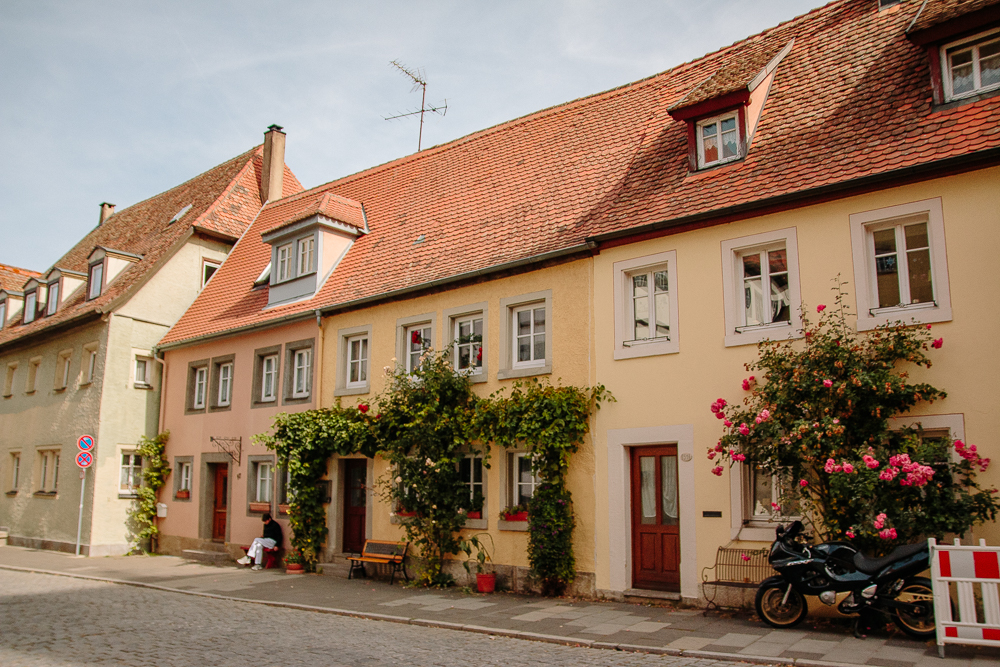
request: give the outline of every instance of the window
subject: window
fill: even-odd
[[[277,470],[278,484],[278,491],[277,498],[279,505],[279,511],[283,511],[280,506],[283,505],[288,505],[292,495],[290,491],[290,470]]]
[[[266,402],[275,401],[277,396],[278,374],[278,355],[270,355],[265,357],[261,360],[262,368],[261,372],[262,376],[261,387],[261,401]]]
[[[277,281],[281,282],[291,278],[292,264],[292,244],[288,244],[277,248],[277,264],[278,268],[277,275]]]
[[[799,280],[796,231],[792,228],[722,242],[726,334],[725,345],[730,346],[757,343],[765,339],[782,339],[801,336],[801,324]]]
[[[509,506],[526,504],[533,495],[535,489],[540,482],[539,478],[532,470],[532,459],[530,454],[522,452],[510,452],[508,456],[508,474],[510,483],[508,501]]]
[[[4,390],[3,397],[10,397],[13,392],[13,387],[14,379],[18,365],[16,362],[7,364],[4,386]]]
[[[479,516],[472,516],[468,518],[482,518],[482,514],[485,498],[483,476],[483,458],[476,454],[469,454],[459,460],[459,473],[462,483],[468,487],[469,493],[469,500],[468,511],[473,515],[478,512]]]
[[[941,199],[933,199],[850,215],[859,330],[869,330],[877,325],[899,320],[926,324],[951,320],[951,312]]]
[[[178,464],[178,490],[191,492],[191,478],[192,466],[191,462],[182,462]]]
[[[26,294],[23,315],[23,323],[26,324],[33,322],[36,316],[37,302],[37,291],[33,291]]]
[[[97,357],[97,343],[91,343],[84,346],[87,358],[86,365],[87,370],[86,373],[85,381],[88,385],[93,382],[95,378]]]
[[[98,263],[90,267],[89,277],[88,300],[96,298],[101,295],[103,284],[103,272],[104,270],[103,263]]]
[[[59,477],[60,453],[58,450],[43,450],[38,452],[38,472],[36,494],[54,495],[57,491]]]
[[[11,477],[9,489],[14,492],[17,492],[20,482],[20,452],[11,453]]]
[[[312,349],[302,349],[294,351],[293,364],[293,381],[292,398],[305,398],[309,396],[311,387],[311,363]]]
[[[798,503],[794,496],[794,486],[791,480],[786,477],[769,474],[755,467],[748,467],[746,477],[746,496],[748,504],[744,514],[744,522],[751,522],[761,521],[765,522],[786,521],[798,516]]]
[[[189,392],[191,409],[196,410],[201,410],[205,408],[206,404],[206,397],[208,389],[208,370],[207,366],[190,367],[190,383]]]
[[[233,371],[233,363],[230,362],[219,365],[218,370],[218,383],[217,406],[229,406],[231,402]]]
[[[1000,32],[994,31],[986,34],[981,34],[959,42],[948,45],[942,50],[942,70],[947,100],[961,99],[1000,88]]]
[[[142,460],[141,456],[133,452],[122,452],[121,457],[120,478],[119,495],[134,495],[136,491],[141,484]]]
[[[301,276],[314,271],[314,254],[315,240],[312,236],[298,240],[298,275]]]
[[[426,351],[432,349],[432,327],[427,323],[407,327],[405,331],[406,351],[405,364],[406,372],[412,372],[419,367],[422,357]]]
[[[134,383],[136,386],[143,387],[149,387],[151,378],[150,375],[150,365],[151,359],[144,357],[137,357],[135,360]]]
[[[453,357],[456,371],[472,374],[482,373],[483,363],[483,319],[480,313],[479,315],[454,318],[454,341]]]
[[[58,307],[60,286],[59,282],[54,282],[48,285],[47,295],[46,314],[50,316],[55,314]]]
[[[737,113],[734,111],[727,114],[697,122],[695,127],[699,167],[702,168],[731,161],[740,157],[740,136]]]
[[[366,387],[368,383],[368,364],[369,358],[368,337],[364,335],[347,338],[347,373],[346,388]]]
[[[0,329],[3,329],[6,323],[7,313],[7,301],[0,301]]]
[[[30,394],[35,392],[36,388],[37,375],[41,362],[41,358],[36,357],[29,362],[27,381],[25,391]]]
[[[254,468],[254,483],[253,502],[266,503],[270,503],[272,499],[272,490],[274,479],[274,464],[266,462],[257,462],[253,464]]]
[[[615,332],[616,336],[615,359],[622,359],[679,352],[676,296],[673,291],[676,285],[676,253],[671,251],[614,263],[615,297]]]
[[[533,305],[514,309],[513,315],[514,325],[512,333],[513,337],[513,349],[515,354],[513,367],[528,367],[545,365],[546,359],[546,308],[542,305]]]
[[[70,370],[71,364],[72,350],[60,352],[58,359],[55,382],[55,386],[56,390],[61,390],[67,388],[70,380]]]
[[[209,260],[203,260],[202,269],[201,287],[204,288],[212,277],[220,267],[219,263]]]

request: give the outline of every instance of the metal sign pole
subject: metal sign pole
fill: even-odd
[[[78,527],[76,543],[76,555],[80,556],[81,546],[82,518],[84,506],[84,499],[86,480],[86,468],[81,468],[80,472],[81,486],[78,521]]]

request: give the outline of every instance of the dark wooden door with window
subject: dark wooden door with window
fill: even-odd
[[[367,472],[367,459],[346,459],[344,469],[345,473],[343,543],[343,551],[359,553],[363,550],[365,539],[367,486],[366,488]]]
[[[212,539],[225,541],[226,533],[228,502],[228,464],[215,464],[214,469],[213,520],[212,527]]]
[[[668,591],[680,591],[680,558],[678,474],[676,446],[632,447],[631,454],[632,557],[633,565],[633,587],[638,588]]]

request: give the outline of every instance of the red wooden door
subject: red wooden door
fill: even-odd
[[[228,500],[228,466],[225,464],[219,464],[214,466],[214,490],[213,513],[213,521],[212,536],[213,540],[225,540],[226,536],[227,512]]]
[[[345,459],[344,523],[343,528],[343,551],[359,553],[363,550],[365,539],[366,517],[366,499],[367,459]]]
[[[680,591],[679,567],[680,563],[679,506],[676,446],[654,446],[631,448],[631,471],[633,587],[667,591]]]

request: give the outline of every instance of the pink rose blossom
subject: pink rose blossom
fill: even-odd
[[[712,403],[710,407],[711,412],[713,413],[717,413],[721,410],[720,409],[719,405],[716,403]]]
[[[725,407],[727,404],[726,400],[722,398],[717,398],[716,403],[721,407]]]
[[[897,534],[896,529],[892,528],[888,528],[880,531],[879,534],[880,538],[886,540],[893,540],[897,538]]]
[[[739,427],[739,431],[743,436],[749,435],[750,430],[747,424],[745,423],[741,423]]]
[[[719,419],[725,419],[725,415],[721,411],[716,413],[715,414],[716,418]]]
[[[826,308],[826,306],[821,304],[817,306],[817,313],[822,313]]]
[[[879,467],[880,463],[870,455],[863,455],[862,459],[865,465],[870,469],[875,469]]]
[[[851,539],[855,538],[855,534],[852,529],[848,529],[845,533],[847,537]]]
[[[358,406],[358,410],[363,414],[368,412],[369,408],[370,407],[366,404],[359,404]]]
[[[802,478],[799,482],[800,487],[804,487],[808,486],[809,482],[807,480],[803,479]]]
[[[780,512],[781,508],[781,507],[778,503],[772,502],[771,505],[773,511],[776,512]]]
[[[717,476],[721,476],[723,471],[723,467],[722,466],[718,466],[714,468],[713,468],[711,472],[715,475]]]
[[[731,453],[731,458],[736,461],[741,462],[745,461],[746,458],[744,454],[738,453]]]
[[[832,421],[833,424],[839,424],[840,422],[839,418],[834,418]]]
[[[874,527],[879,530],[883,528],[886,518],[887,520],[887,515],[884,513],[880,513],[876,518],[874,522]]]
[[[886,467],[879,475],[879,479],[886,481],[892,481],[897,475],[899,471],[898,468],[892,467]]]
[[[725,450],[720,439],[715,446],[715,451],[721,453]]]
[[[854,469],[853,465],[845,461],[843,464],[843,472],[850,474],[854,473],[855,469]]]
[[[943,338],[939,338],[935,340],[934,340],[931,345],[933,349],[940,349],[943,345]]]
[[[759,415],[763,422],[769,419],[771,415],[769,411],[770,410],[765,409],[761,411],[760,415]]]
[[[709,460],[713,460],[715,457],[717,453],[714,449],[708,450],[707,457]]]
[[[833,382],[831,380],[827,379],[828,380],[823,380],[823,386],[827,388],[829,388],[833,386]]]
[[[733,424],[730,420],[726,419],[724,421],[724,426],[728,428],[729,427],[733,426]]]
[[[755,376],[750,375],[749,378],[743,380],[742,387],[745,391],[749,391],[755,383]]]
[[[744,553],[741,553],[741,559],[745,561],[750,561],[751,559],[752,558]]]
[[[835,466],[835,460],[831,458],[828,458],[825,464],[824,468],[825,472],[830,473],[834,472]]]
[[[762,418],[759,416],[758,415],[755,419],[755,423],[759,425],[760,424],[763,422]]]

